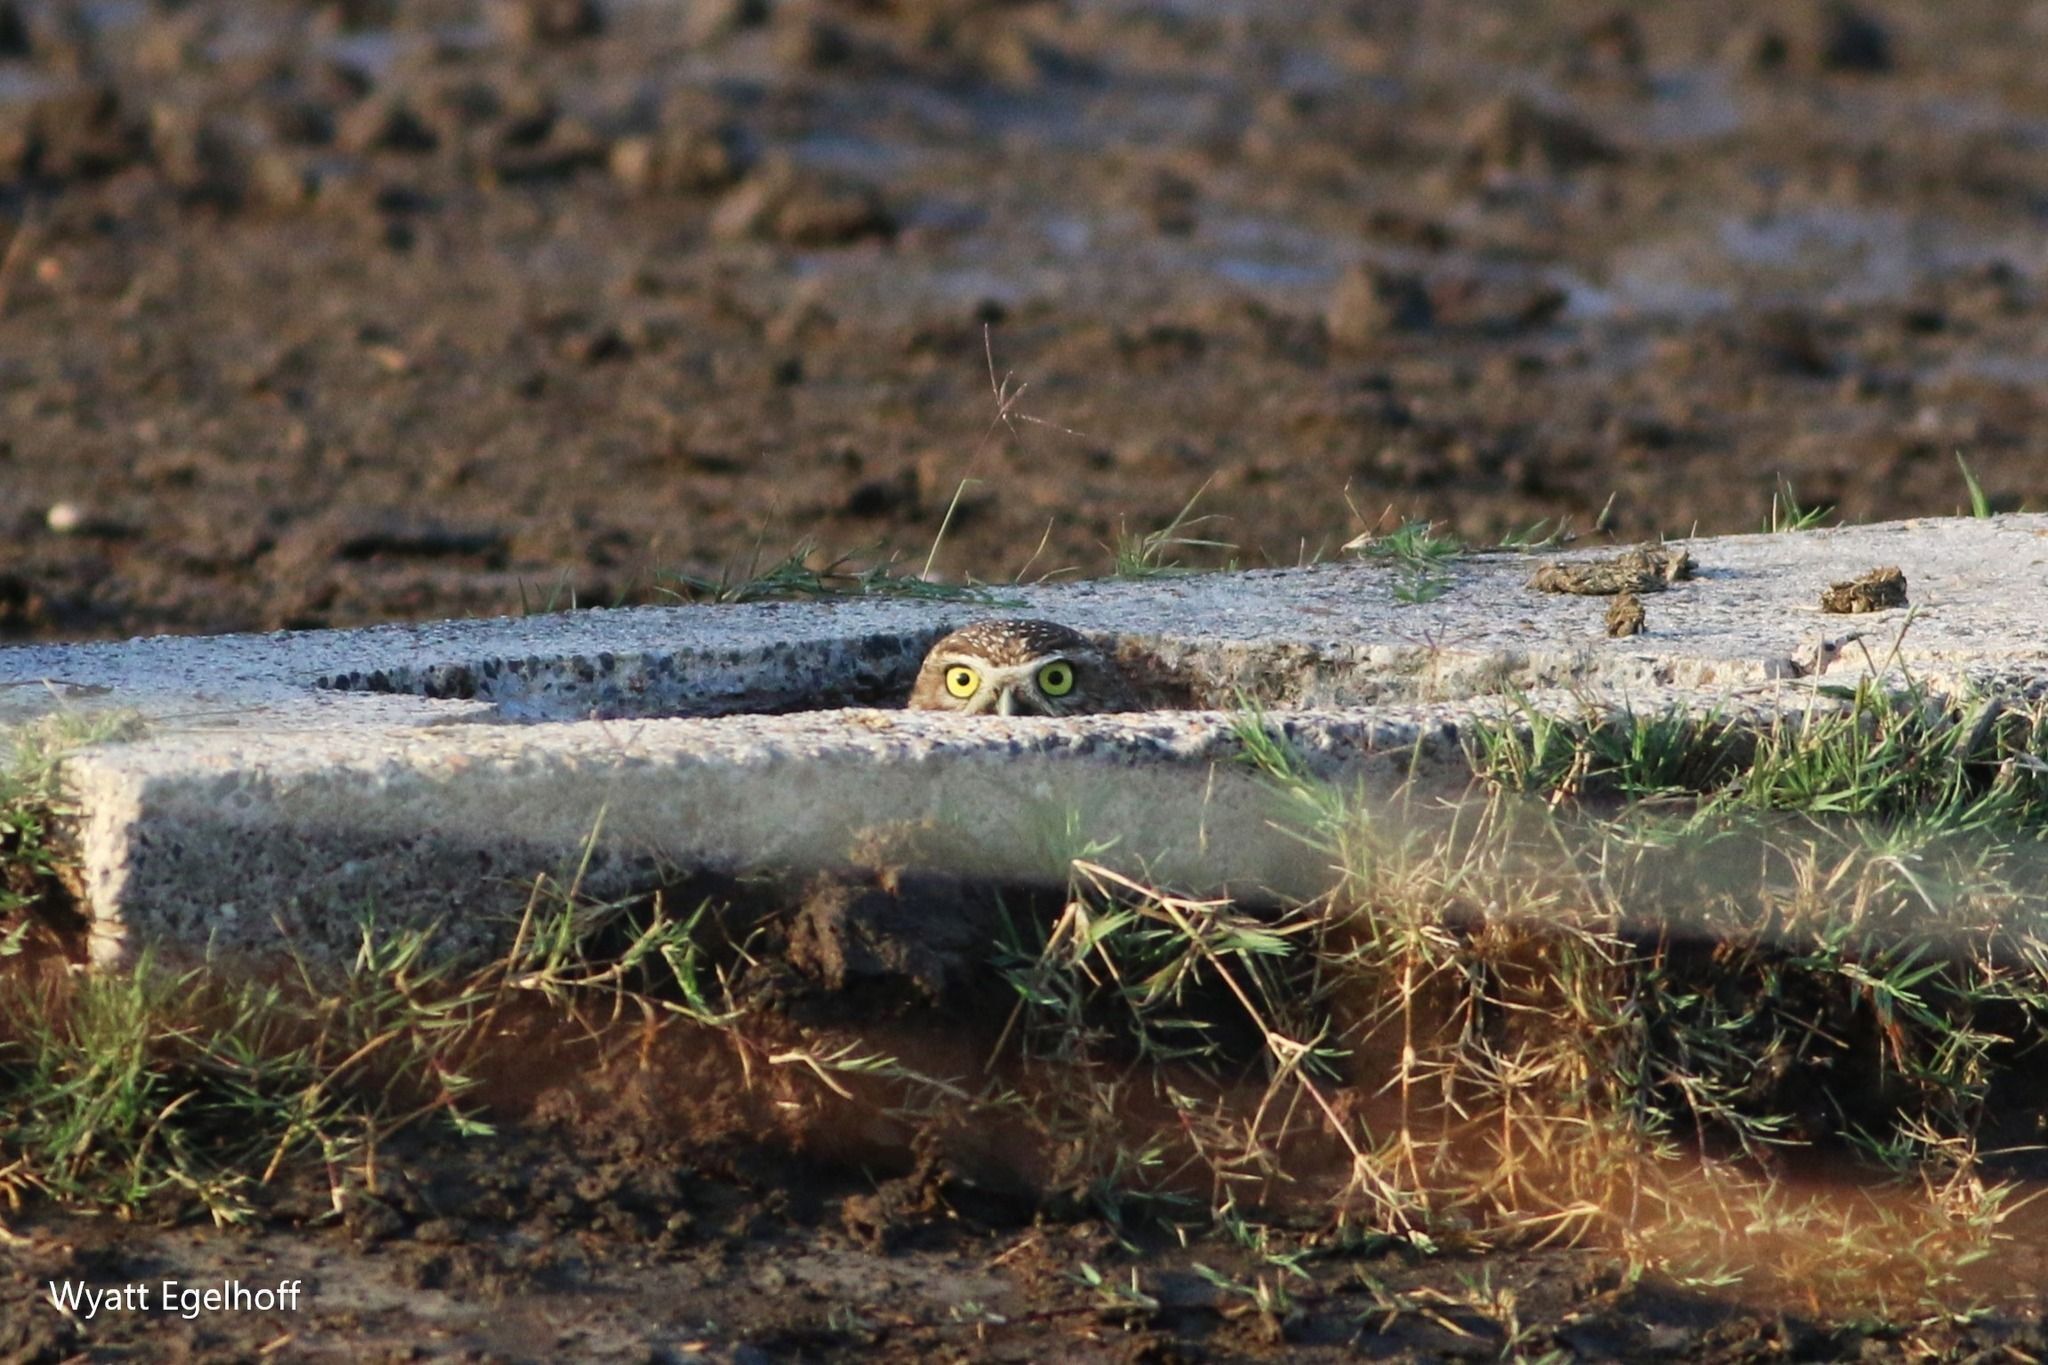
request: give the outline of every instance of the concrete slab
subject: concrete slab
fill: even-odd
[[[1538,564],[1600,555],[1471,554],[1443,566],[1440,595],[1418,603],[1406,570],[1373,563],[997,590],[995,604],[887,600],[609,611],[342,631],[0,649],[0,724],[57,709],[125,708],[146,719],[142,738],[83,751],[67,762],[96,960],[116,963],[145,943],[262,951],[288,932],[312,951],[351,949],[364,912],[386,925],[442,920],[450,945],[500,942],[539,873],[565,871],[592,847],[585,891],[602,896],[642,887],[665,870],[836,867],[879,839],[895,857],[1001,878],[1060,878],[1070,855],[1101,841],[1181,884],[1321,889],[1316,857],[1271,824],[1271,794],[1238,762],[1229,709],[1241,695],[1272,709],[1325,774],[1393,785],[1414,768],[1462,781],[1458,725],[1526,693],[1546,708],[1804,704],[1819,646],[1861,633],[1828,667],[1828,683],[1899,666],[1936,685],[2030,686],[2048,679],[2048,516],[2010,516],[1691,541],[1698,576],[1646,598],[1647,633],[1608,639],[1605,599],[1534,592],[1525,585]],[[1182,708],[1096,718],[960,718],[895,710],[931,640],[967,621],[995,615],[1039,615],[1109,637]],[[1828,585],[1895,563],[1906,572],[1911,606],[1846,618],[1820,612]]]

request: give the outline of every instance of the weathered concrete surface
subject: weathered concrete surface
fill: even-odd
[[[134,709],[148,721],[144,738],[84,751],[69,761],[96,958],[115,962],[146,941],[260,950],[285,929],[313,949],[349,946],[365,910],[386,924],[444,920],[450,942],[493,943],[541,873],[565,873],[596,836],[585,891],[602,896],[642,886],[663,869],[823,868],[870,851],[1004,878],[1055,878],[1092,841],[1175,881],[1318,890],[1316,856],[1271,824],[1273,798],[1239,762],[1227,707],[1241,694],[1274,708],[1323,772],[1392,784],[1411,770],[1461,773],[1460,722],[1524,694],[1549,710],[1592,705],[1791,705],[1812,694],[1801,669],[1822,642],[1860,633],[1830,664],[1827,683],[1898,665],[1935,684],[2031,685],[2048,678],[2048,517],[2012,516],[1691,542],[1699,576],[1646,599],[1649,633],[1616,641],[1604,635],[1605,599],[1533,593],[1523,585],[1545,555],[1476,554],[1446,565],[1441,596],[1405,603],[1406,570],[1378,563],[1003,590],[1000,605],[889,600],[617,611],[348,631],[0,649],[0,721],[58,709]],[[1069,720],[961,718],[893,710],[932,639],[969,619],[1034,614],[1112,636],[1189,709]],[[1907,573],[1911,608],[1843,618],[1819,612],[1824,587],[1890,563]]]

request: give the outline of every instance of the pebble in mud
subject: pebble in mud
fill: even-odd
[[[1906,577],[1896,565],[1874,569],[1853,580],[1834,583],[1822,592],[1820,602],[1822,611],[1833,614],[1858,614],[1902,607],[1908,604]]]

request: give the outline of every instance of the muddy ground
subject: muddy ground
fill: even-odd
[[[0,36],[0,633],[20,637],[275,628],[654,599],[665,574],[710,574],[812,538],[823,551],[899,550],[920,566],[961,479],[972,479],[937,566],[984,580],[1106,570],[1118,528],[1152,529],[1204,488],[1205,532],[1254,563],[1328,552],[1391,509],[1485,541],[1557,518],[1627,536],[1759,528],[1779,482],[1853,520],[1953,511],[1966,502],[1959,452],[2002,507],[2048,493],[2043,215],[2048,213],[2048,19],[2037,4],[1966,0],[1939,6],[1255,3],[1250,0],[486,0],[59,4],[4,0]],[[982,443],[993,416],[983,325],[1024,412],[1050,422]]]
[[[1702,1362],[1933,1360],[2015,1363],[2042,1359],[2048,1337],[2036,1306],[2004,1293],[1992,1310],[1963,1317],[1829,1313],[1641,1276],[1598,1251],[1553,1249],[1424,1259],[1397,1247],[1331,1246],[1326,1236],[1274,1234],[1272,1250],[1306,1253],[1291,1271],[1217,1233],[1196,1234],[1185,1247],[1163,1230],[1122,1229],[1082,1216],[1045,1217],[932,1169],[845,1171],[762,1146],[756,1133],[711,1145],[676,1141],[676,1114],[624,1113],[615,1095],[591,1102],[596,1086],[634,1092],[631,1076],[598,1074],[557,1096],[552,1122],[527,1122],[514,1137],[406,1143],[383,1157],[377,1194],[357,1194],[337,1217],[316,1181],[273,1203],[254,1229],[166,1228],[62,1217],[42,1208],[9,1220],[23,1239],[0,1265],[0,1348],[11,1361],[264,1359],[671,1362],[816,1360],[1094,1362],[1302,1360]],[[164,1313],[166,1279],[186,1289],[303,1287],[292,1310]],[[65,1314],[50,1305],[51,1284],[148,1285],[150,1312]],[[1284,1289],[1286,1302],[1266,1308],[1253,1298],[1260,1287]],[[2014,1276],[2038,1276],[2038,1255]]]
[[[924,558],[963,479],[937,567],[984,580],[1107,570],[1118,529],[1151,530],[1203,490],[1201,534],[1252,564],[1323,554],[1387,516],[1432,518],[1479,542],[1560,520],[1622,538],[1760,528],[1781,485],[1852,520],[1954,511],[1966,502],[1960,454],[2000,508],[2047,498],[2048,10],[2027,0],[1918,4],[1264,3],[1253,0],[186,0],[0,4],[0,640],[312,626],[662,599],[675,574],[717,575],[798,545]],[[412,1153],[422,1194],[383,1223],[301,1231],[288,1210],[252,1234],[153,1230],[25,1212],[0,1339],[40,1357],[391,1351],[640,1359],[717,1355],[1176,1359],[1264,1354],[1284,1332],[1190,1277],[1192,1260],[1230,1269],[1232,1248],[1160,1249],[1148,1266],[1186,1295],[1153,1315],[1104,1314],[1068,1272],[1124,1264],[1101,1226],[896,1192],[915,1227],[888,1247],[848,1207],[895,1173],[677,1133],[660,1112],[578,1121],[575,1086],[512,1136]],[[1839,1358],[1912,1343],[1616,1279],[1595,1257],[1549,1251],[1492,1267],[1544,1325],[1530,1346],[1597,1358]],[[231,1268],[318,1284],[302,1316],[77,1326],[31,1293],[65,1268],[104,1281]],[[1343,1350],[1498,1355],[1500,1330],[1381,1322],[1364,1290],[1333,1289],[1287,1332]],[[2038,1328],[2013,1317],[1936,1334],[1949,1349],[2043,1350]],[[1480,1272],[1361,1259],[1355,1274],[1393,1280]]]

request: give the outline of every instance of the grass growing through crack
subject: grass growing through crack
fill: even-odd
[[[923,601],[958,602],[994,606],[1017,606],[1021,603],[984,587],[940,582],[902,569],[903,559],[894,555],[863,562],[859,557],[846,554],[824,561],[813,542],[805,539],[780,560],[764,565],[757,550],[744,568],[728,567],[715,579],[678,572],[659,590],[684,603],[726,604],[845,597],[885,597]]]
[[[1448,566],[1467,549],[1455,536],[1437,534],[1433,522],[1409,520],[1390,532],[1360,536],[1344,546],[1367,560],[1391,566],[1400,572],[1393,591],[1396,600],[1409,606],[1437,600],[1449,591],[1453,581]]]
[[[1977,519],[1986,519],[1993,515],[1990,499],[1961,452],[1957,450],[1956,459],[1970,501],[1970,515]]]
[[[1216,551],[1227,555],[1237,548],[1234,544],[1187,534],[1211,518],[1195,515],[1194,510],[1207,488],[1206,484],[1195,492],[1167,524],[1150,532],[1136,533],[1120,528],[1114,551],[1113,576],[1128,579],[1149,579],[1194,572],[1183,559],[1186,551]],[[1235,561],[1231,560],[1222,567],[1235,568]]]
[[[1772,496],[1769,518],[1764,529],[1771,533],[1788,533],[1813,529],[1821,525],[1834,510],[1830,504],[1802,505],[1790,483],[1781,477]]]

